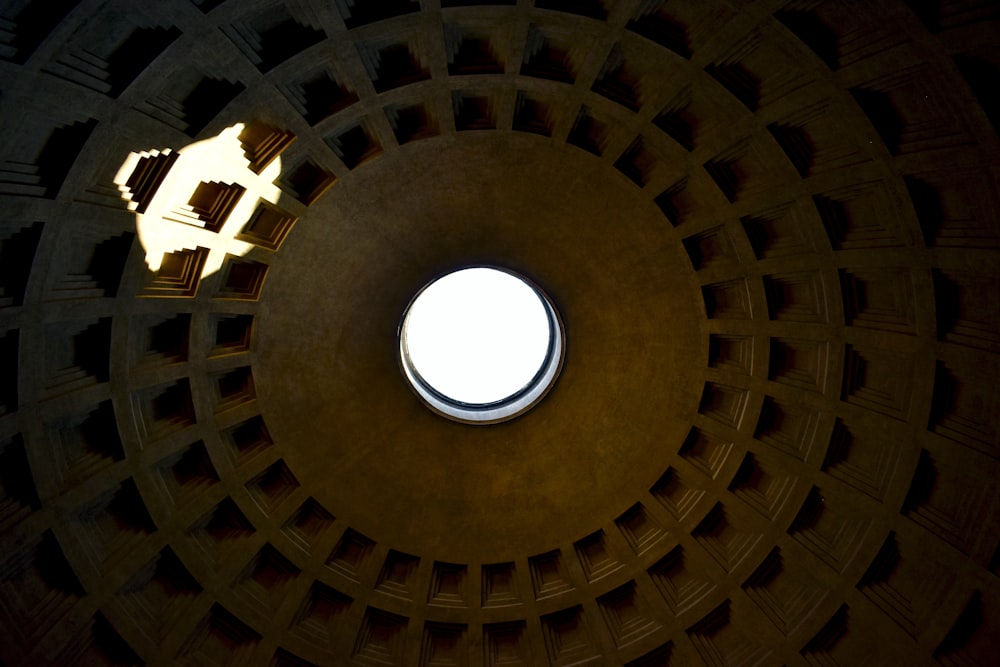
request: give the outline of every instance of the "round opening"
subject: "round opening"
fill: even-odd
[[[436,412],[461,422],[493,423],[517,417],[538,402],[550,388],[560,369],[564,345],[561,323],[549,299],[537,288],[511,272],[489,267],[472,267],[447,274],[424,287],[410,303],[400,328],[400,357],[404,374],[417,394]]]

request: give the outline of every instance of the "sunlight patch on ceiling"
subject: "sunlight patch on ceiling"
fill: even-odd
[[[219,271],[227,255],[244,256],[255,246],[236,237],[253,215],[261,200],[277,205],[281,192],[274,182],[281,174],[281,159],[277,156],[257,174],[253,169],[240,138],[246,125],[239,123],[224,130],[217,136],[188,145],[174,152],[170,149],[131,152],[113,179],[130,211],[136,212],[138,236],[146,255],[146,263],[151,272],[159,269],[165,255],[177,251],[204,248],[209,251],[200,277]]]

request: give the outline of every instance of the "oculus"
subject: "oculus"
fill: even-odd
[[[565,347],[565,339],[561,321],[550,299],[537,287],[509,270],[481,266],[461,269],[442,276],[423,287],[408,305],[399,329],[399,352],[402,371],[413,390],[434,412],[459,422],[482,424],[502,422],[523,414],[544,397],[555,381],[561,368]]]

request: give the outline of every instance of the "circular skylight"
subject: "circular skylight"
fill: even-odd
[[[400,354],[404,373],[417,393],[435,411],[462,422],[495,422],[509,419],[522,413],[542,398],[556,377],[561,362],[563,346],[561,326],[552,304],[539,290],[511,272],[487,267],[474,267],[453,272],[435,280],[418,293],[406,312],[400,332]]]

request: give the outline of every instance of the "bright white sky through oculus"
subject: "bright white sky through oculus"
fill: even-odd
[[[508,273],[488,268],[472,268],[450,274],[433,283],[422,292],[411,306],[405,324],[405,339],[412,367],[436,390],[453,400],[474,404],[483,404],[502,400],[524,388],[533,378],[544,362],[548,348],[550,332],[546,310],[541,299],[532,287]]]

